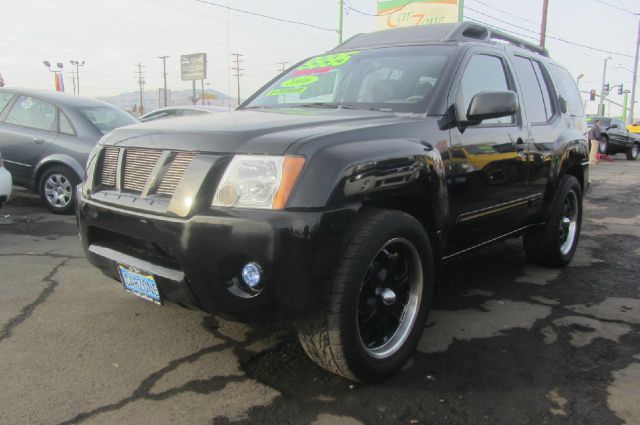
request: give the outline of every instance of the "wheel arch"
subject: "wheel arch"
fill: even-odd
[[[33,187],[36,192],[39,190],[40,179],[46,170],[54,166],[61,165],[68,167],[75,173],[79,181],[84,180],[85,174],[84,168],[73,158],[67,155],[61,154],[54,154],[42,159],[36,166],[34,172]]]

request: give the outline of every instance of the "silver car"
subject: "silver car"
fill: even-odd
[[[113,129],[138,122],[133,116],[110,104],[83,97],[53,91],[0,88],[0,147],[6,168],[12,174],[14,183],[34,190],[38,192],[49,210],[61,214],[73,212],[75,201],[75,186],[84,179],[84,172],[88,155],[100,138]]]

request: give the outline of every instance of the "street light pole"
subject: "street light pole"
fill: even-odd
[[[598,114],[600,115],[604,115],[604,101],[606,96],[605,95],[606,76],[607,64],[608,60],[612,59],[612,57],[608,56],[604,61],[603,73],[602,80],[600,99],[598,109]]]
[[[579,90],[579,84],[580,80],[585,76],[583,75],[585,74],[581,73],[576,77],[576,85],[578,88]]]
[[[339,23],[338,30],[339,40],[339,44],[342,44],[343,40],[343,34],[344,4],[344,0],[339,0]]]
[[[637,40],[636,47],[634,64],[633,73],[633,80],[631,90],[631,97],[629,110],[628,117],[628,122],[629,124],[633,123],[634,119],[634,108],[635,102],[636,88],[638,73],[638,66],[640,46],[640,17],[639,19]],[[635,14],[639,16],[640,14]]]
[[[71,60],[70,63],[76,67],[75,78],[75,84],[74,84],[77,89],[77,93],[79,96],[80,92],[80,82],[79,71],[79,67],[84,66],[85,62],[85,61],[80,62],[76,60]]]

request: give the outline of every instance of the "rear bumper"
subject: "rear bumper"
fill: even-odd
[[[292,317],[302,315],[316,308],[325,299],[328,285],[337,261],[341,237],[355,215],[355,209],[348,209],[298,212],[294,211],[235,211],[224,216],[208,212],[185,219],[153,215],[121,209],[85,199],[79,191],[77,209],[81,240],[88,260],[107,275],[119,280],[116,265],[123,263],[153,274],[156,278],[162,299],[206,311],[232,314],[257,313],[283,317]],[[244,291],[241,282],[241,267],[248,262],[257,262],[263,269],[264,289],[257,295]]]

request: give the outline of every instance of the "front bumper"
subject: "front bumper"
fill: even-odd
[[[86,199],[79,190],[78,195],[77,214],[83,246],[88,260],[107,275],[119,280],[116,265],[123,263],[153,274],[156,278],[162,299],[209,312],[236,314],[259,312],[282,318],[302,315],[316,308],[326,298],[328,285],[337,262],[342,236],[355,216],[356,209],[346,209],[314,211],[267,211],[247,210],[226,212],[210,211],[184,219],[132,211]],[[257,295],[243,291],[239,282],[242,265],[252,261],[258,263],[263,269],[264,289]]]
[[[10,199],[12,188],[12,176],[4,167],[0,167],[0,206],[1,206]]]

